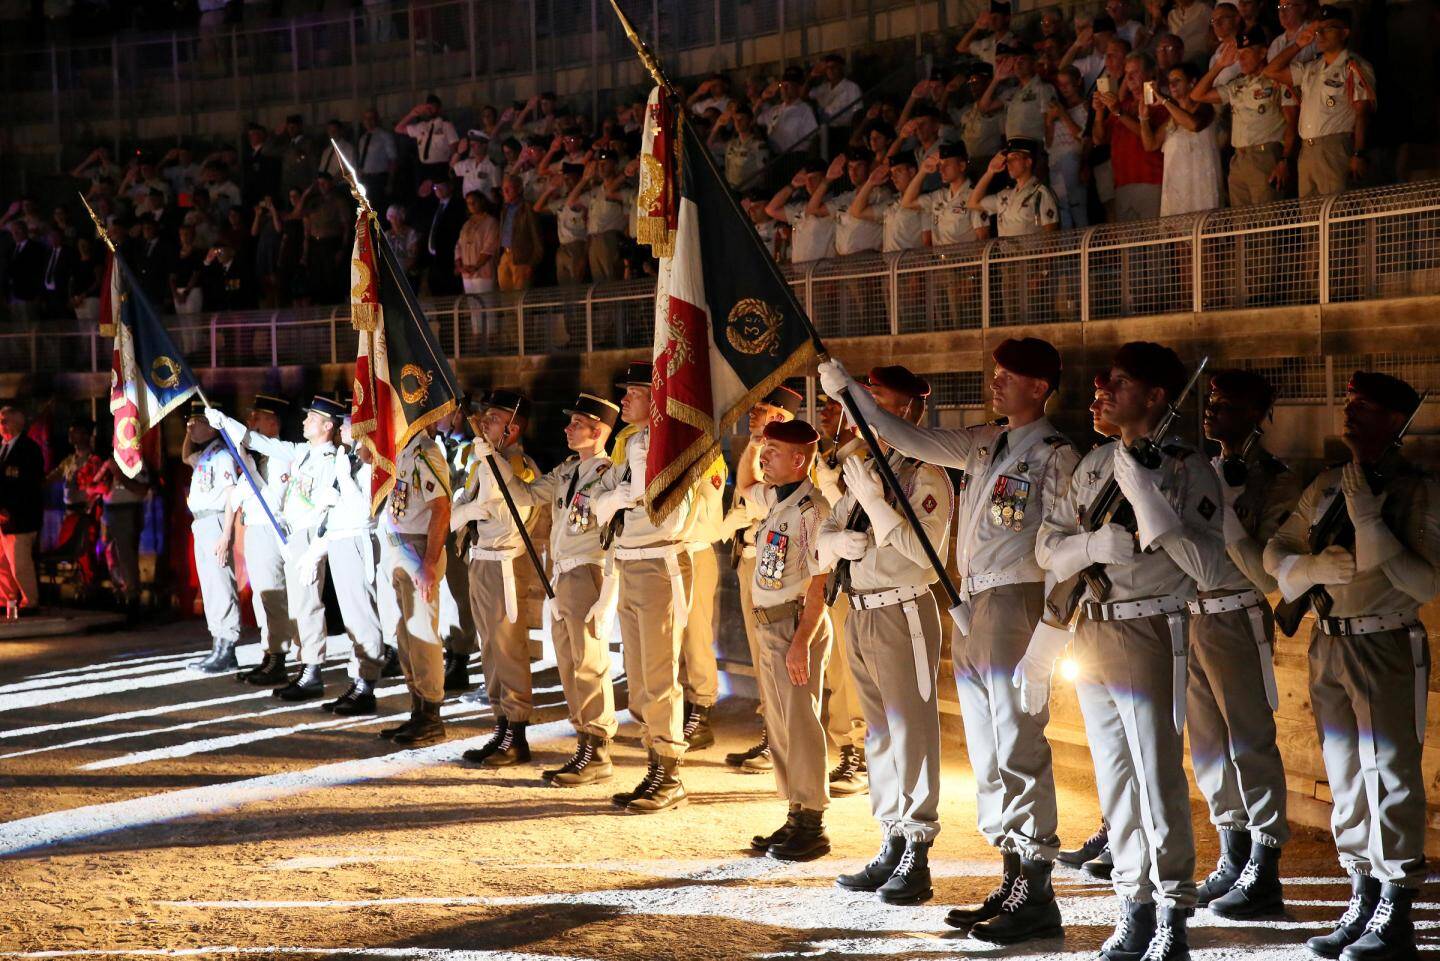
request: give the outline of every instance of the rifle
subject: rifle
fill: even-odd
[[[1332,545],[1353,549],[1355,532],[1343,493],[1337,491],[1321,518],[1310,527],[1307,538],[1308,553],[1316,555]],[[1292,601],[1282,601],[1274,610],[1275,623],[1287,637],[1294,637],[1306,613],[1312,608],[1318,617],[1327,617],[1333,605],[1333,599],[1325,585],[1317,584]],[[1373,465],[1364,468],[1372,493],[1379,495],[1391,478],[1380,471],[1379,466],[1391,451],[1398,451],[1429,393],[1428,389],[1421,396],[1416,408]]]
[[[1046,619],[1054,626],[1069,628],[1087,591],[1094,600],[1103,601],[1108,597],[1112,586],[1102,564],[1093,565],[1054,586],[1046,597]],[[1169,404],[1166,411],[1149,434],[1128,447],[1131,456],[1148,469],[1155,469],[1161,462],[1160,441],[1179,417],[1181,406],[1198,381],[1208,362],[1207,356],[1202,358],[1183,390]],[[1112,476],[1091,504],[1082,511],[1080,526],[1082,532],[1093,532],[1110,523],[1116,523],[1133,531],[1136,525],[1132,509],[1121,493],[1116,479]]]

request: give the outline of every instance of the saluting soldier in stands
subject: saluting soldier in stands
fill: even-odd
[[[1049,878],[1058,847],[1056,798],[1050,748],[1044,733],[1049,710],[1042,705],[1027,714],[1013,678],[1044,608],[1044,573],[1035,560],[1035,539],[1043,516],[1067,489],[1078,455],[1045,416],[1045,402],[1058,389],[1061,372],[1060,352],[1043,339],[1006,339],[993,351],[992,409],[1005,420],[961,429],[927,429],[888,414],[861,408],[880,436],[902,453],[935,465],[963,470],[956,549],[960,593],[970,619],[966,630],[952,633],[952,658],[971,764],[976,776],[979,831],[1003,853],[1002,881],[978,907],[950,911],[947,922],[985,940],[1008,943],[1061,934],[1061,919]],[[834,370],[821,369],[828,390],[839,390]]]
[[[940,758],[937,676],[941,639],[940,617],[930,586],[936,577],[916,531],[906,525],[872,462],[851,457],[842,469],[848,489],[821,527],[819,558],[821,568],[844,561],[843,585],[852,607],[845,628],[851,667],[868,726],[867,755],[871,770],[886,772],[870,781],[871,810],[882,826],[883,846],[875,858],[858,872],[837,877],[838,886],[853,891],[876,891],[885,903],[915,904],[933,897],[927,854],[939,830],[938,813]],[[944,471],[886,448],[886,455],[932,547],[944,555],[952,505],[951,485]],[[928,382],[899,365],[872,368],[869,377],[875,407],[918,422],[930,391]]]
[[[723,528],[732,531],[731,564],[737,571],[741,612],[752,666],[759,663],[756,626],[750,594],[756,557],[754,522],[741,503],[733,505]],[[802,399],[796,391],[781,385],[753,406],[748,416],[749,439],[737,462],[736,490],[746,488],[757,480],[747,473],[757,457],[765,426],[772,422],[792,420],[798,412]],[[748,773],[763,773],[774,769],[767,731],[763,726],[765,693],[759,686],[757,674],[757,713],[763,722],[759,741],[748,750],[726,754],[725,763]]]
[[[822,822],[829,800],[825,732],[821,721],[822,683],[832,642],[832,630],[824,597],[826,578],[815,551],[820,525],[830,505],[808,477],[820,435],[804,420],[775,421],[764,427],[762,448],[748,472],[757,482],[738,492],[757,520],[757,559],[750,594],[755,605],[760,660],[756,665],[757,677],[766,694],[766,729],[769,733],[777,791],[788,803],[787,820],[777,831],[752,838],[751,848],[782,861],[812,860],[829,852],[831,846]]]
[[[514,482],[510,488],[518,505],[538,506],[548,502],[551,508],[550,549],[552,587],[556,597],[547,605],[559,676],[578,741],[572,756],[559,768],[542,771],[542,778],[557,786],[571,787],[609,779],[614,774],[608,750],[617,730],[609,646],[618,578],[603,576],[604,550],[593,504],[602,477],[614,468],[605,448],[621,410],[615,403],[583,392],[565,413],[570,417],[565,429],[566,444],[574,454],[532,483]]]
[[[292,682],[272,692],[274,696],[290,702],[322,697],[324,692],[321,670],[327,636],[323,595],[325,546],[312,551],[310,546],[321,538],[324,517],[338,498],[335,473],[336,443],[344,408],[330,398],[316,396],[307,410],[303,426],[304,443],[293,443],[263,434],[212,408],[205,412],[209,425],[228,434],[238,447],[263,456],[268,463],[285,463],[289,465],[276,505],[276,517],[286,532],[284,571],[289,618],[297,628],[302,671]]]
[[[654,813],[685,801],[685,789],[678,776],[679,761],[684,752],[683,697],[678,680],[678,659],[691,586],[689,555],[681,538],[689,523],[693,504],[693,491],[657,526],[647,513],[646,492],[652,369],[651,363],[631,363],[618,387],[625,391],[620,414],[627,423],[642,426],[627,441],[625,467],[606,472],[599,483],[604,490],[595,497],[596,518],[602,525],[612,525],[613,566],[619,581],[619,611],[631,714],[641,723],[642,741],[648,752],[648,771],[634,789],[611,796],[613,803],[633,813]]]
[[[260,686],[278,687],[287,683],[289,678],[285,663],[287,646],[295,641],[295,626],[289,615],[282,544],[253,488],[247,483],[235,487],[228,520],[232,530],[237,513],[244,526],[244,550],[245,564],[252,591],[252,607],[265,647],[265,655],[256,667],[238,676],[242,679]],[[288,480],[290,465],[284,458],[261,456],[251,457],[252,471],[271,513],[279,520],[278,501]],[[288,401],[271,395],[256,394],[246,425],[247,429],[265,437],[278,438],[282,427],[282,419],[291,407]]]
[[[1186,383],[1186,369],[1172,349],[1148,342],[1131,342],[1114,354],[1103,415],[1119,429],[1123,444],[1098,447],[1080,460],[1067,493],[1049,508],[1037,540],[1037,560],[1059,582],[1099,563],[1112,586],[1105,600],[1086,600],[1072,641],[1081,672],[1075,687],[1083,712],[1114,863],[1112,882],[1123,903],[1117,928],[1101,951],[1108,957],[1164,961],[1188,956],[1187,921],[1195,903],[1194,848],[1187,788],[1182,763],[1186,670],[1186,603],[1214,557],[1223,555],[1218,482],[1210,465],[1182,443],[1165,441],[1159,467],[1150,471],[1127,449],[1138,441],[1150,443],[1152,432]],[[1138,521],[1136,533],[1114,522],[1087,533],[1078,522],[1113,476]],[[1070,638],[1071,633],[1041,624],[1026,659]]]
[[[239,466],[215,430],[205,420],[205,404],[195,399],[190,406],[182,457],[192,471],[186,504],[192,516],[193,552],[205,615],[212,642],[209,656],[189,666],[205,673],[222,673],[236,668],[235,647],[239,638],[241,626],[229,531],[226,524],[227,509],[235,486],[241,482]]]
[[[1274,713],[1279,704],[1273,665],[1273,616],[1265,595],[1275,589],[1275,580],[1263,571],[1263,547],[1293,509],[1300,492],[1299,478],[1259,443],[1260,432],[1274,401],[1274,391],[1263,376],[1243,370],[1226,370],[1213,375],[1205,406],[1205,436],[1221,445],[1221,454],[1213,462],[1220,479],[1226,552],[1239,577],[1227,570],[1222,585],[1191,601],[1189,676],[1187,698],[1193,768],[1221,840],[1221,857],[1214,872],[1199,886],[1197,903],[1226,918],[1250,918],[1283,910],[1283,895],[1278,868],[1281,847],[1288,841],[1285,773],[1276,742]]]
[[[1321,472],[1303,492],[1297,507],[1265,548],[1264,563],[1288,602],[1318,586],[1324,588],[1309,649],[1310,694],[1333,801],[1331,822],[1342,867],[1352,876],[1352,897],[1334,932],[1308,941],[1309,950],[1321,957],[1361,961],[1416,957],[1411,905],[1426,875],[1424,844],[1426,825],[1425,777],[1422,765],[1430,659],[1427,636],[1417,611],[1440,590],[1440,484],[1405,459],[1394,440],[1421,400],[1412,386],[1387,374],[1357,371],[1348,383],[1343,438],[1353,459]],[[1354,536],[1316,552],[1307,535],[1340,497]]]
[[[539,477],[538,465],[524,452],[521,439],[529,418],[529,400],[516,392],[497,388],[484,397],[479,414],[471,418],[474,437],[466,486],[455,494],[449,526],[458,531],[473,523],[474,539],[468,551],[470,606],[481,642],[481,664],[496,723],[491,739],[480,748],[464,752],[464,759],[496,768],[530,760],[526,729],[534,711],[529,650],[529,623],[521,604],[525,600],[515,564],[529,565],[520,532],[487,461],[492,455],[505,485],[516,477],[523,485]],[[535,508],[520,507],[521,522],[529,525]]]

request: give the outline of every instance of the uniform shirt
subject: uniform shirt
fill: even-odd
[[[1341,617],[1397,613],[1411,614],[1440,591],[1440,483],[1396,454],[1388,456],[1384,471],[1389,477],[1381,514],[1386,527],[1401,541],[1404,551],[1382,564],[1357,571],[1349,584],[1325,586],[1333,601],[1330,616]],[[1321,519],[1333,498],[1344,496],[1340,487],[1342,468],[1338,466],[1323,470],[1304,491],[1294,511],[1267,544],[1264,554],[1265,570],[1275,576],[1286,599],[1298,598],[1310,585],[1299,583],[1289,573],[1295,555],[1309,554],[1308,534],[1310,527]]]
[[[831,124],[846,125],[852,124],[862,107],[862,92],[858,84],[848,78],[842,78],[839,82],[833,85],[826,81],[819,84],[812,88],[811,95],[824,121]]]
[[[694,486],[694,505],[688,526],[682,538],[695,549],[702,549],[728,537],[728,531],[724,525],[725,512],[723,496],[727,471],[723,458],[717,458],[709,471]]]
[[[409,535],[423,535],[428,532],[433,502],[450,496],[449,473],[442,451],[432,438],[422,432],[412,439],[396,458],[396,471],[394,485],[388,496],[379,525],[381,531],[388,534]]]
[[[1282,108],[1295,106],[1296,100],[1288,87],[1258,73],[1254,75],[1238,75],[1223,85],[1217,84],[1215,89],[1222,103],[1232,108],[1231,141],[1235,147],[1247,147],[1276,142],[1282,142],[1287,124]]]
[[[624,465],[616,470],[607,471],[597,485],[596,493],[620,489],[623,484],[627,488],[626,506],[623,510],[623,529],[614,540],[613,546],[620,548],[639,548],[661,546],[680,542],[687,528],[694,505],[694,490],[687,491],[681,503],[657,526],[648,516],[645,502],[644,479],[637,480],[631,476],[628,466],[632,452],[638,457],[649,449],[649,426],[634,432],[626,439]]]
[[[334,444],[317,447],[307,442],[295,443],[268,437],[253,431],[247,431],[241,442],[241,446],[266,457],[266,466],[284,463],[283,482],[271,504],[277,519],[282,521],[289,531],[318,529],[329,510],[338,500],[336,481],[336,456],[338,449]],[[267,489],[267,501],[272,500]]]
[[[254,457],[242,449],[240,455],[247,463],[258,485],[271,514],[278,520],[280,498],[288,482],[291,465],[283,456],[270,457],[266,456]],[[231,500],[238,501],[243,521],[248,525],[268,525],[269,521],[265,511],[256,495],[254,487],[247,482],[235,485]]]
[[[756,118],[756,122],[767,130],[770,149],[776,153],[783,153],[800,143],[818,128],[812,107],[802,99],[789,104],[778,102],[765,107]]]
[[[491,472],[487,459],[472,456],[464,488],[455,493],[451,521],[452,530],[472,520],[475,524],[475,547],[482,550],[501,551],[523,547],[523,540]],[[541,475],[536,464],[517,444],[496,453],[495,459],[503,480],[511,491],[533,482]],[[522,506],[516,501],[517,511],[522,523],[529,527],[536,511],[534,506]]]
[[[996,215],[998,235],[1002,237],[1021,236],[1040,232],[1044,226],[1059,223],[1058,203],[1049,187],[1032,177],[1022,187],[1012,186],[983,198],[982,203],[984,210]]]
[[[974,187],[968,178],[963,178],[956,185],[943,187],[922,195],[919,199],[922,211],[926,214],[933,247],[977,240],[976,231],[985,226],[986,218],[981,212],[969,210],[968,199]]]
[[[1012,46],[1018,43],[1018,37],[1011,31],[1007,30],[1004,34],[998,34],[991,32],[988,36],[972,41],[970,45],[970,54],[984,61],[992,66],[996,64],[997,55],[996,51],[999,44],[1003,43]]]
[[[882,193],[877,190],[872,192],[869,207],[870,212],[879,215],[882,235],[881,249],[886,252],[892,252],[919,248],[923,246],[923,234],[927,221],[924,210],[905,208],[900,202],[900,197],[893,191]]]
[[[337,498],[326,519],[326,531],[328,536],[341,537],[367,533],[374,530],[377,522],[371,513],[371,488],[373,471],[371,465],[361,462],[352,451],[342,448],[337,451],[335,458]]]
[[[791,263],[799,263],[835,256],[836,218],[811,215],[805,212],[806,202],[802,200],[789,203],[784,207],[785,219],[792,227],[791,244]]]
[[[1374,71],[1369,63],[1345,50],[1329,65],[1322,56],[1303,64],[1292,63],[1290,70],[1293,83],[1300,100],[1298,133],[1301,138],[1310,139],[1353,131],[1355,124],[1355,108],[1352,101],[1370,101],[1372,111],[1376,100]]]
[[[549,502],[551,509],[550,550],[552,562],[577,560],[600,565],[605,557],[600,540],[601,529],[593,509],[593,498],[599,489],[598,482],[606,473],[616,469],[610,459],[602,453],[582,460],[578,455],[572,455],[552,470],[528,483],[516,483],[510,488],[518,506],[537,506]]]
[[[725,178],[730,185],[737,188],[744,184],[764,168],[770,157],[770,150],[764,139],[758,135],[753,134],[748,140],[742,140],[738,135],[732,137],[725,146],[724,161]]]
[[[816,553],[816,545],[821,523],[830,514],[829,504],[809,479],[804,479],[780,501],[776,487],[760,483],[753,485],[747,493],[746,502],[764,513],[756,532],[756,561],[752,582],[753,606],[767,608],[803,599],[812,579],[827,572],[828,568],[822,567]]]
[[[1001,112],[987,115],[979,109],[978,103],[972,103],[958,111],[952,112],[952,117],[963,141],[969,158],[979,160],[993,156],[1004,146],[1005,114]]]
[[[850,586],[855,592],[870,592],[912,586],[926,586],[938,579],[920,541],[907,522],[903,521],[887,533],[884,543],[875,543],[873,526],[866,530],[871,545],[862,559],[849,562]],[[891,451],[888,460],[930,543],[941,557],[945,555],[953,504],[953,496],[949,479],[941,468],[913,460]],[[859,506],[852,492],[846,492],[821,524],[821,535],[845,530],[851,513]],[[887,488],[886,501],[893,503]]]
[[[454,163],[452,167],[454,174],[462,178],[462,197],[474,191],[479,191],[492,201],[497,197],[501,177],[500,170],[487,156],[481,155],[480,157],[468,156]]]
[[[1302,487],[1299,476],[1272,454],[1257,445],[1246,455],[1247,480],[1233,507],[1246,536],[1234,543],[1227,543],[1227,552],[1235,565],[1258,590],[1269,595],[1276,589],[1276,580],[1264,569],[1263,554],[1265,546],[1296,506]],[[1223,489],[1225,482],[1220,472],[1221,458],[1213,460]]]
[[[184,460],[193,470],[186,503],[192,515],[224,510],[240,480],[240,470],[235,460],[222,440],[217,437],[199,451],[194,451]]]
[[[834,247],[836,256],[879,250],[882,242],[882,229],[880,223],[855,216],[850,212],[854,205],[855,190],[848,190],[827,199],[825,205],[835,223]]]
[[[556,217],[558,242],[562,245],[586,241],[588,235],[587,230],[588,210],[576,208],[567,203],[565,196],[552,199],[548,211]]]
[[[1138,551],[1129,562],[1104,567],[1112,583],[1108,603],[1166,596],[1193,599],[1198,590],[1243,589],[1248,585],[1226,555],[1222,528],[1223,516],[1217,477],[1207,461],[1185,445],[1166,443],[1160,470],[1160,490],[1182,523],[1156,540],[1151,552]],[[1067,490],[1048,510],[1036,540],[1036,561],[1061,582],[1079,571],[1056,570],[1054,552],[1067,538],[1081,533],[1080,517],[1111,479],[1118,444],[1108,442],[1097,447],[1080,459]]]
[[[1035,75],[1024,84],[1016,83],[1009,86],[998,95],[1004,106],[1004,133],[1006,138],[1031,138],[1042,144],[1045,139],[1045,113],[1050,104],[1056,102],[1057,96],[1053,87]]]
[[[397,161],[398,155],[393,133],[385,130],[377,129],[373,131],[363,131],[360,135],[356,150],[357,168],[362,175],[376,175],[388,173],[391,165]]]
[[[1294,33],[1282,33],[1273,40],[1268,48],[1267,61],[1273,61],[1281,51],[1293,44],[1294,37],[1306,24],[1302,24]],[[1298,52],[1291,64],[1301,63],[1308,63],[1320,55],[1314,40]]]
[[[626,186],[619,191],[619,199],[613,199],[609,197],[603,184],[599,184],[588,191],[582,198],[587,210],[587,231],[591,236],[609,231],[623,231],[627,228],[628,208],[633,206],[633,191]]]
[[[1241,75],[1241,69],[1238,61],[1221,70],[1216,76],[1213,87],[1217,89],[1233,80]],[[1219,56],[1218,50],[1209,57],[1207,70],[1213,68]]]
[[[410,124],[406,128],[406,134],[416,141],[419,162],[423,164],[437,164],[447,162],[451,155],[453,145],[459,141],[452,122],[439,117],[429,119]]]

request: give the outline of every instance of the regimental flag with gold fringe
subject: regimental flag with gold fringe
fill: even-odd
[[[352,429],[356,442],[364,445],[372,455],[371,512],[375,514],[395,483],[395,460],[414,436],[454,410],[461,395],[455,375],[419,305],[390,246],[380,232],[374,212],[362,206],[357,223],[352,260],[352,324],[359,335],[352,393]]]
[[[169,335],[131,270],[117,251],[108,255],[99,313],[101,333],[113,336],[111,386],[109,408],[113,416],[113,446],[115,461],[127,477],[135,478],[144,467],[143,438],[166,414],[187,401],[198,388],[198,380]]]
[[[693,125],[685,121],[673,98],[652,96],[647,122],[646,144],[673,144],[673,157],[656,157],[651,170],[670,171],[679,189],[668,195],[662,186],[657,197],[673,196],[675,229],[672,252],[660,259],[657,287],[647,494],[648,513],[658,523],[679,505],[688,489],[704,477],[720,452],[720,441],[755,402],[815,360],[815,346],[800,307],[735,201]],[[645,216],[646,185],[642,179],[640,215]]]

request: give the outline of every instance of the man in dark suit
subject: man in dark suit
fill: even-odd
[[[424,245],[428,266],[429,293],[433,296],[459,296],[463,290],[463,285],[454,268],[455,251],[461,230],[468,216],[464,202],[456,196],[453,183],[447,178],[434,180],[433,188],[435,204],[427,221],[421,221],[426,231]]]
[[[66,242],[65,235],[60,228],[52,226],[47,235],[49,246],[45,267],[42,273],[41,314],[45,319],[62,318],[72,318],[74,314],[69,302],[70,290],[70,279],[74,268],[75,252]]]
[[[239,310],[254,309],[258,304],[256,289],[251,269],[238,258],[234,249],[224,244],[212,248],[205,260],[202,277],[203,302],[208,310]]]
[[[43,277],[49,257],[49,250],[40,238],[32,238],[24,221],[17,218],[8,225],[14,241],[9,270],[10,288],[9,294],[13,319],[23,322],[32,322],[38,319],[40,300],[43,293]]]
[[[146,295],[157,308],[164,309],[171,296],[169,278],[174,266],[176,254],[170,243],[161,233],[161,224],[152,216],[148,214],[140,218],[142,235],[134,250],[130,265]]]
[[[35,541],[42,525],[44,486],[44,458],[39,445],[25,434],[26,416],[17,406],[7,404],[0,407],[0,601],[17,607],[22,614],[39,608],[39,592],[34,563]]]
[[[253,208],[264,197],[271,196],[283,201],[279,191],[281,162],[279,157],[274,154],[269,142],[269,131],[263,126],[252,123],[246,129],[246,143],[241,152],[242,190],[243,201],[246,207]]]

